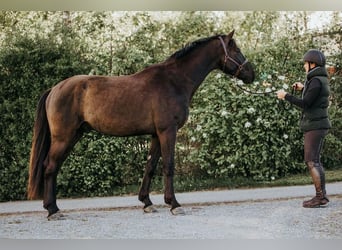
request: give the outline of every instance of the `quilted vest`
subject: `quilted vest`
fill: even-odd
[[[310,107],[303,110],[302,112],[302,116],[300,124],[301,129],[305,132],[312,130],[323,129],[330,129],[331,125],[328,114],[329,99],[330,91],[329,84],[327,76],[328,76],[326,69],[323,67],[317,67],[308,73],[307,80],[304,85],[304,89],[302,95],[305,96],[307,89],[309,89],[311,83],[313,79],[319,79],[321,87],[319,95]]]

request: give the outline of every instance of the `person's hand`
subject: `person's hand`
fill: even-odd
[[[304,85],[303,84],[299,82],[296,82],[292,85],[293,89],[300,91],[304,88]]]
[[[278,98],[284,100],[287,93],[288,92],[286,92],[282,89],[276,92]]]

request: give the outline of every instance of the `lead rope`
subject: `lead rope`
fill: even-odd
[[[237,80],[234,76],[233,80],[235,84],[233,85],[243,91],[253,95],[262,95],[266,96],[270,94],[273,94],[277,92],[277,90],[273,90],[265,92],[255,92],[248,89],[241,87],[237,82]],[[288,103],[284,100],[285,101],[280,101],[279,100],[278,105],[282,107],[281,108],[285,110],[289,110],[292,105],[290,102],[289,105],[287,105]],[[294,88],[292,88],[291,93],[291,95],[294,95]]]

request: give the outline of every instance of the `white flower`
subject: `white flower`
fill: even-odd
[[[252,126],[253,125],[249,122],[246,122],[244,126],[246,128],[248,128]]]
[[[272,76],[270,75],[267,76],[268,79],[272,79]]]
[[[286,134],[284,134],[283,137],[284,139],[288,139],[288,135]]]
[[[227,117],[228,113],[226,110],[223,110],[221,113],[222,118],[223,117]]]
[[[193,135],[190,139],[190,141],[195,142],[196,140],[196,139]]]
[[[202,129],[201,125],[197,125],[196,127],[196,131],[200,131]]]
[[[231,164],[228,168],[233,169],[235,168],[235,164]]]
[[[242,86],[240,85],[244,85],[244,84],[242,80],[238,80],[237,83],[237,85]]]
[[[282,86],[284,90],[285,88],[285,90],[289,88],[287,84],[283,84]]]
[[[247,113],[251,114],[255,113],[255,109],[252,107],[247,109]]]
[[[278,79],[283,81],[284,79],[285,81],[285,76],[278,76]]]
[[[203,138],[207,138],[207,133],[203,133],[202,137],[203,135]]]
[[[255,86],[259,86],[257,85],[261,84],[257,81],[255,81],[254,84]]]
[[[265,90],[266,93],[271,92],[273,90],[271,88],[267,87]]]
[[[271,176],[271,180],[274,181],[275,179],[275,177],[273,176]]]
[[[258,117],[256,121],[258,123],[260,123],[262,120],[262,118]]]
[[[217,76],[214,78],[218,79],[222,77],[223,76],[219,73],[215,75]]]

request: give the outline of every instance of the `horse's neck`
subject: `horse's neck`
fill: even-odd
[[[192,84],[191,97],[197,89],[212,70],[216,68],[217,62],[219,55],[214,55],[208,51],[208,53],[200,51],[202,52],[191,56],[184,58],[177,63],[179,69],[183,72],[183,76],[185,77],[186,81]]]
[[[186,75],[194,82],[199,85],[200,85],[210,72],[215,68],[216,62],[217,57],[210,55],[210,53],[206,54],[201,53],[201,54],[190,57],[183,60],[179,63],[178,62],[179,67],[184,73]]]

